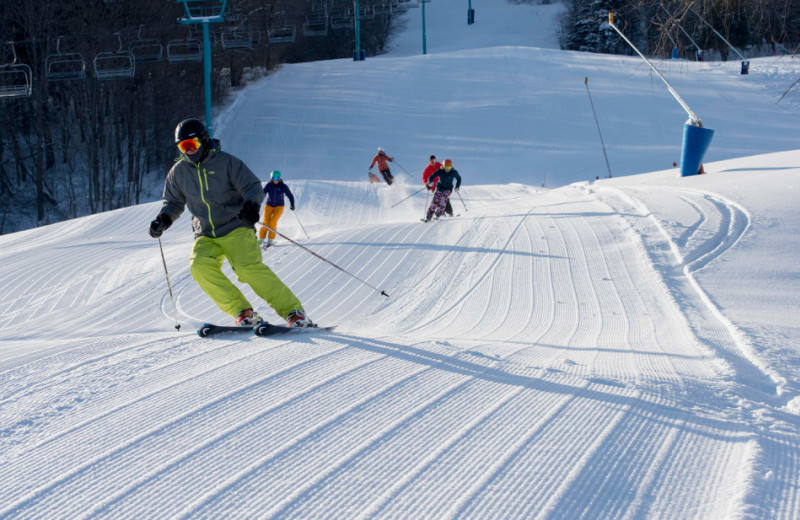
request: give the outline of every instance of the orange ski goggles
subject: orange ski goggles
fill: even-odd
[[[195,137],[190,139],[183,140],[177,143],[178,148],[181,152],[186,153],[193,152],[197,150],[201,147],[201,143],[199,139]]]

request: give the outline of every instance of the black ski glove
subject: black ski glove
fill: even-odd
[[[292,211],[295,211],[295,206],[293,203],[290,207],[291,212]]]
[[[260,219],[259,212],[260,208],[260,204],[249,200],[244,203],[242,208],[238,215],[238,218],[249,223],[254,226]]]
[[[166,214],[159,214],[151,223],[149,229],[149,233],[151,237],[155,238],[159,238],[163,233],[167,229],[172,225],[172,219]]]

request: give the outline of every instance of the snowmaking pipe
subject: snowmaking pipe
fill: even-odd
[[[784,51],[784,53],[793,55],[794,53],[778,42],[775,41],[774,37],[771,37],[771,42],[777,47]]]
[[[687,37],[696,48],[696,49],[701,50],[700,46],[696,42],[682,26],[679,19],[675,19],[675,22],[680,31]],[[673,17],[662,3],[661,7],[672,19]]]
[[[613,18],[613,13],[609,12],[609,24],[623,39],[649,66],[653,71],[665,84],[671,94],[679,103],[687,113],[691,121],[692,126],[702,126],[699,118],[691,109],[675,90],[662,74],[658,70],[621,31],[614,23]]]
[[[167,266],[160,236],[158,240],[160,250],[167,283],[170,297],[172,304],[175,316],[175,329],[180,331],[180,325],[178,321],[178,315],[176,305],[174,300],[173,293],[168,273]]]
[[[599,135],[604,156],[607,167],[608,173],[608,178],[611,178],[612,176],[611,170],[605,147],[604,142],[598,120],[596,114],[595,109],[589,89],[588,84],[588,77],[585,77],[585,84],[587,92]]]
[[[789,86],[780,97],[776,102],[776,104],[780,102],[797,83],[800,82],[800,79],[798,79]]]
[[[702,17],[692,8],[689,9],[707,26],[723,41],[730,47],[730,49],[738,55],[742,61],[746,61],[745,57],[726,39],[710,24]]]
[[[308,248],[298,243],[285,235],[266,225],[260,222],[255,223],[275,233],[291,243],[301,248],[312,255],[334,267],[337,269],[378,292],[383,296],[388,297],[390,296],[384,291],[372,285],[353,274],[342,268]]]

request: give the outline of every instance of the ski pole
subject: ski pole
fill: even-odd
[[[406,174],[411,175],[405,168],[396,161],[396,159],[392,158],[392,161],[406,173]]]
[[[426,189],[425,185],[424,187],[411,194],[411,195],[405,198],[391,206],[392,208],[407,200],[415,195],[424,189]]]
[[[605,160],[607,166],[608,172],[608,178],[612,178],[612,174],[605,147],[604,142],[596,114],[595,109],[588,85],[588,77],[585,77],[585,84],[589,98],[592,110],[598,131]]]
[[[307,238],[308,239],[310,239],[310,237],[307,233],[304,227],[300,221],[299,217],[298,217],[296,212],[293,211],[298,222],[300,226]]]
[[[463,206],[464,206],[465,211],[469,211],[468,210],[463,200],[463,199],[460,194],[457,190],[455,191],[461,201]]]
[[[342,268],[308,248],[266,225],[260,222],[255,223],[273,232],[295,245],[303,249],[317,258],[331,265],[340,271],[350,276],[365,285],[379,292],[384,296],[389,297],[389,295],[384,291],[372,285],[353,274]]]
[[[427,217],[428,205],[428,201],[430,197],[430,190],[429,190],[426,195],[426,201],[424,211],[424,217]]]
[[[160,250],[167,283],[170,297],[175,315],[175,329],[179,331],[180,329],[180,325],[178,321],[178,315],[176,305],[174,300],[173,293],[168,273],[167,266],[161,240],[159,236],[158,241]]]

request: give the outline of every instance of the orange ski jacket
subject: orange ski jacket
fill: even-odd
[[[379,171],[389,170],[389,167],[386,161],[393,162],[389,156],[384,153],[377,153],[374,157],[370,166],[371,169],[377,162]]]

